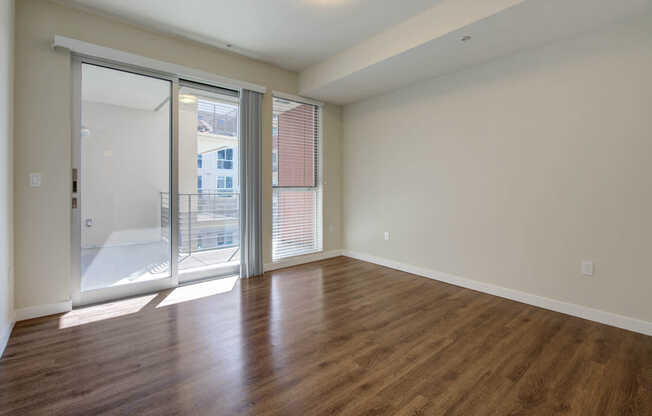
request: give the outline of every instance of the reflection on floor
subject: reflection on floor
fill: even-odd
[[[234,275],[187,285],[178,287],[170,291],[160,303],[155,307],[159,308],[204,298],[230,292],[235,286],[239,279],[239,275]]]
[[[81,290],[85,291],[169,277],[170,247],[165,241],[156,243],[118,246],[88,249],[82,249],[81,260],[82,284]],[[222,249],[198,252],[191,255],[181,254],[179,260],[179,270],[183,272],[205,268],[226,263],[239,261],[238,247],[231,247]]]
[[[59,328],[63,329],[126,316],[141,312],[147,307],[160,308],[230,292],[235,286],[239,279],[239,275],[233,275],[186,285],[157,293],[113,301],[105,303],[76,308],[69,312],[62,314],[59,318]]]

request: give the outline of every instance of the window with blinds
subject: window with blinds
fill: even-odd
[[[322,250],[321,221],[321,182],[319,165],[320,159],[319,151],[320,111],[319,106],[303,103],[274,96],[273,105],[273,245],[272,256],[274,261],[289,257],[315,252]]]

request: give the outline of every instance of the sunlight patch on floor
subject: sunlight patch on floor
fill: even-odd
[[[157,294],[150,295],[126,299],[108,303],[76,309],[62,315],[59,319],[59,329],[63,329],[100,321],[119,317],[136,313],[156,298]]]
[[[172,291],[162,302],[157,305],[157,308],[168,306],[184,302],[203,298],[229,292],[235,287],[235,285],[239,278],[238,276],[229,277],[203,282],[177,288]]]

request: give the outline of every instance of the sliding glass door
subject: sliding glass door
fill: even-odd
[[[172,81],[164,79],[78,60],[75,64],[75,102],[79,124],[74,123],[79,138],[73,144],[74,163],[73,176],[73,217],[77,234],[79,257],[74,267],[78,267],[79,279],[73,298],[76,304],[85,304],[157,290],[177,285],[171,268],[173,257],[169,198],[172,180]]]
[[[179,280],[183,282],[214,276],[237,273],[239,269],[240,218],[239,141],[239,98],[237,92],[181,81],[179,91],[179,175],[178,213],[179,229],[178,262]]]
[[[72,251],[73,304],[80,305],[127,297],[173,287],[184,282],[239,273],[240,214],[239,145],[239,92],[179,80],[174,77],[76,56],[73,62],[73,94]]]

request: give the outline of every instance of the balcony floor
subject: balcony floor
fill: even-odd
[[[169,260],[170,246],[165,242],[86,249],[81,252],[82,282],[81,287],[82,291],[86,291],[169,277]],[[190,254],[179,254],[179,272],[184,273],[199,269],[205,269],[215,266],[239,261],[238,247],[210,250]]]
[[[231,248],[226,248],[210,250],[206,250],[199,252],[193,252],[190,256],[186,253],[181,253],[179,256],[179,271],[183,273],[184,271],[199,268],[203,268],[225,263],[229,263],[234,261],[238,262],[240,257],[238,247],[229,247]]]

